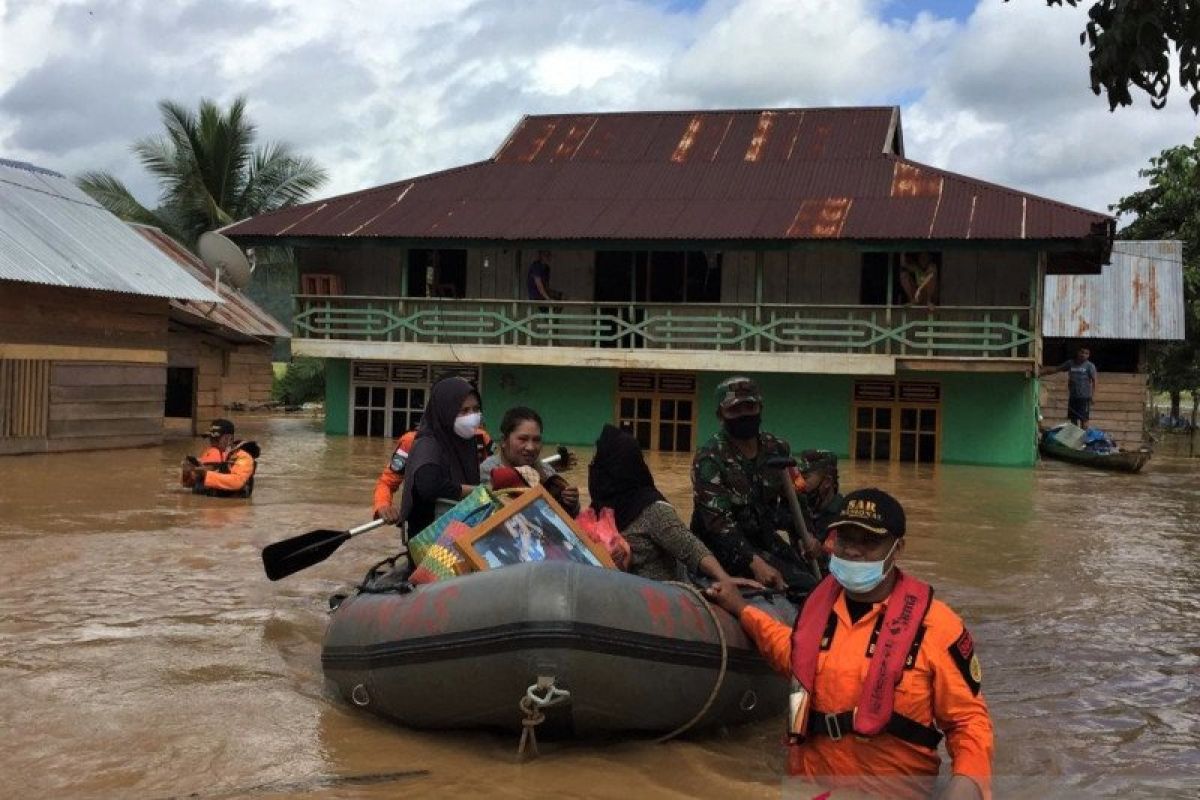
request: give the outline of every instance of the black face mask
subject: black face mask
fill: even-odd
[[[761,414],[755,414],[731,419],[724,419],[723,424],[725,429],[732,438],[740,440],[748,440],[754,438],[758,435],[761,423]]]

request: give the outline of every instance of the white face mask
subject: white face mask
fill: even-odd
[[[458,416],[454,423],[454,430],[455,434],[464,439],[472,439],[482,420],[482,414],[477,412],[464,415]]]
[[[834,578],[848,591],[858,594],[864,594],[871,591],[880,584],[895,565],[884,569],[886,563],[899,544],[898,538],[881,561],[850,561],[831,554],[829,569]]]

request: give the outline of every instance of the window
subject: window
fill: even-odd
[[[408,431],[415,429],[420,423],[432,384],[445,377],[460,376],[479,387],[481,376],[480,365],[457,364],[397,363],[360,361],[352,363],[351,376],[352,387],[351,435],[396,438]]]
[[[696,383],[694,375],[682,373],[623,372],[618,376],[617,426],[633,434],[643,449],[671,452],[689,452],[693,447],[696,405],[695,399]]]
[[[354,400],[353,414],[354,424],[353,434],[363,436],[387,436],[388,432],[385,425],[388,393],[386,386],[371,386],[355,385],[353,394]]]
[[[467,251],[463,249],[432,250],[426,249],[409,249],[406,267],[407,297],[437,297],[462,298],[466,296]]]
[[[868,460],[897,460],[907,462],[930,463],[939,460],[940,426],[940,383],[925,381],[894,381],[864,380],[855,382],[852,415],[852,441],[854,458]]]

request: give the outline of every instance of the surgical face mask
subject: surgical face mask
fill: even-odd
[[[454,424],[454,430],[455,434],[464,439],[472,439],[482,420],[482,414],[477,412],[456,417]]]
[[[724,419],[723,424],[729,435],[736,439],[745,440],[754,438],[758,435],[761,423],[761,414],[755,414],[729,419]]]
[[[880,585],[894,564],[885,571],[884,566],[894,551],[899,541],[898,538],[884,558],[878,561],[852,561],[840,558],[836,555],[831,555],[829,567],[830,572],[834,577],[847,591],[858,594],[868,593]]]

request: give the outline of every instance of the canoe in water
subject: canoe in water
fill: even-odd
[[[546,710],[545,730],[581,737],[626,731],[664,734],[680,729],[705,709],[695,728],[786,716],[787,680],[772,672],[734,618],[684,587],[640,578],[623,572],[567,562],[540,562],[515,565],[415,587],[409,592],[359,593],[344,600],[332,614],[322,649],[323,672],[349,702],[410,727],[437,729],[494,728],[521,730],[520,701],[540,677],[549,677],[570,697]],[[783,599],[751,601],[788,625],[793,623],[797,608]]]
[[[1039,444],[1040,453],[1046,457],[1102,469],[1135,473],[1141,470],[1151,456],[1151,450],[1124,451],[1102,454],[1084,450],[1073,449],[1054,441],[1043,438]]]

